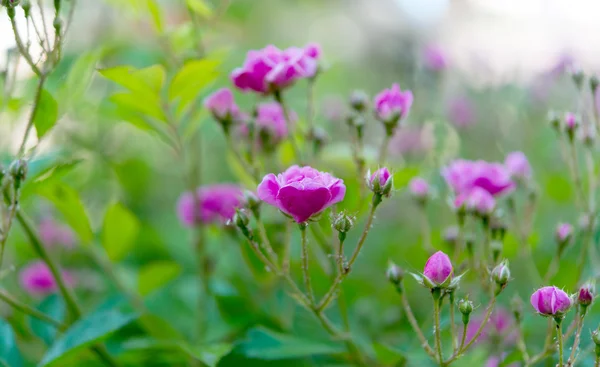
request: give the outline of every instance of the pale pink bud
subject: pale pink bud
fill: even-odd
[[[424,268],[423,274],[430,280],[436,284],[440,285],[445,282],[448,278],[452,276],[453,268],[449,257],[443,251],[438,251],[431,256],[427,261]]]

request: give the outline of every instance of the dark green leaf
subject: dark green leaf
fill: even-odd
[[[63,299],[55,294],[47,297],[39,304],[37,308],[39,311],[57,321],[64,322],[65,314],[65,305]],[[46,322],[33,317],[28,317],[29,321],[29,325],[34,335],[38,336],[41,339],[48,345],[51,345],[55,339],[57,331],[56,327]]]
[[[0,364],[9,367],[19,367],[23,366],[23,360],[17,346],[14,332],[10,324],[9,324],[4,320],[0,318]]]
[[[207,365],[209,367],[216,367],[220,360],[225,356],[231,352],[233,345],[228,343],[216,343],[197,347],[183,346],[182,345],[182,349],[187,353],[193,357]]]
[[[111,334],[137,318],[137,314],[124,314],[118,311],[113,310],[92,314],[85,318],[80,320],[71,326],[60,339],[57,340],[47,352],[38,366],[58,365],[62,358],[83,348],[106,338]]]
[[[104,219],[102,235],[102,243],[110,260],[116,262],[122,260],[130,251],[134,244],[140,229],[140,224],[135,215],[120,203],[116,203],[109,207],[105,215]]]
[[[246,339],[241,345],[242,353],[248,357],[253,358],[266,360],[289,359],[318,355],[326,355],[343,353],[344,349],[342,345],[338,344],[334,344],[324,341],[301,339],[291,335],[282,334],[263,328],[256,328],[249,331]]]
[[[38,103],[33,122],[36,129],[38,138],[42,138],[55,124],[58,118],[58,106],[56,101],[52,95],[47,91],[44,88],[41,92],[40,99]]]

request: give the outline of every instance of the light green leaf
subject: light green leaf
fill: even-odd
[[[161,65],[155,65],[142,69],[136,69],[131,66],[124,65],[100,70],[99,71],[102,75],[108,79],[126,88],[134,94],[139,96],[146,95],[158,96],[162,87],[163,86],[166,74],[164,67]]]
[[[178,110],[182,111],[195,99],[204,88],[216,80],[219,74],[217,69],[221,63],[221,60],[211,59],[203,59],[188,62],[178,71],[169,87],[169,99],[172,101],[177,100],[179,103]]]
[[[329,342],[297,338],[294,336],[279,333],[260,327],[249,331],[246,340],[240,344],[241,351],[246,357],[264,360],[293,359],[316,355],[327,355],[343,353],[345,350],[341,344],[333,344]]]
[[[202,0],[186,0],[186,1],[188,8],[195,12],[197,14],[205,18],[208,18],[212,16],[213,12],[213,11],[206,1]]]
[[[59,93],[60,100],[63,101],[72,106],[82,99],[90,83],[95,71],[95,66],[100,56],[100,51],[93,51],[95,52],[84,53],[71,65],[69,73]]]
[[[57,182],[43,185],[39,185],[38,193],[52,202],[58,211],[62,214],[66,221],[79,236],[83,244],[88,244],[92,241],[93,236],[89,220],[84,207],[77,192],[70,187],[61,183]]]
[[[160,107],[159,100],[151,96],[150,98],[142,97],[133,93],[122,92],[124,93],[116,93],[109,97],[109,100],[123,110],[133,113],[137,113],[149,116],[165,122],[166,118]]]
[[[176,278],[181,272],[181,266],[175,262],[169,261],[157,261],[147,265],[140,269],[138,277],[138,287],[139,293],[143,296],[147,295],[167,284],[170,281]]]
[[[64,321],[66,311],[64,302],[62,298],[55,294],[53,294],[44,299],[37,307],[39,311],[55,320],[60,322]],[[43,340],[46,345],[51,345],[55,339],[57,331],[56,327],[46,322],[33,317],[28,317],[29,321],[29,325],[34,335]]]
[[[239,162],[236,158],[234,154],[230,152],[227,156],[227,161],[228,165],[232,172],[238,180],[242,182],[245,186],[250,187],[255,187],[256,185],[254,180],[246,171],[242,165],[243,163]]]
[[[162,34],[164,27],[163,25],[164,23],[162,15],[162,12],[159,5],[156,0],[147,0],[147,5],[155,27],[158,32]]]
[[[401,352],[381,343],[374,343],[373,348],[377,357],[378,362],[382,363],[387,366],[394,366],[398,365],[403,362],[406,363],[406,358]]]
[[[37,133],[38,139],[40,139],[56,124],[58,117],[58,105],[55,99],[49,92],[42,88],[40,98],[33,122]]]
[[[215,344],[206,345],[195,347],[187,346],[183,345],[182,348],[186,353],[207,365],[209,367],[216,367],[219,361],[225,356],[231,352],[233,345],[228,343],[217,343]]]
[[[8,367],[19,367],[23,366],[23,360],[16,343],[16,340],[14,332],[10,324],[9,324],[4,320],[0,318],[0,365]]]
[[[107,338],[110,334],[118,330],[137,318],[137,314],[124,314],[116,310],[112,310],[92,314],[85,318],[78,321],[69,328],[61,338],[57,340],[47,352],[37,367],[52,365],[58,366],[61,359],[85,347]]]
[[[104,218],[102,234],[102,243],[110,260],[114,262],[121,261],[130,251],[134,244],[140,229],[140,224],[135,215],[120,203],[116,203],[108,208]]]

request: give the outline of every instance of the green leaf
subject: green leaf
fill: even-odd
[[[234,154],[230,152],[227,156],[227,162],[229,167],[236,178],[243,183],[246,187],[255,187],[256,185],[253,178],[248,174],[242,165],[236,158]]]
[[[153,97],[140,96],[134,93],[121,92],[123,93],[115,93],[109,97],[109,101],[110,101],[120,108],[131,113],[137,113],[149,116],[162,121],[166,121],[166,117],[160,107],[159,101]]]
[[[179,104],[178,109],[180,111],[184,110],[199,94],[204,88],[216,80],[219,74],[217,69],[221,62],[220,60],[212,59],[203,59],[188,62],[178,71],[169,87],[169,98],[171,101],[178,100]]]
[[[175,278],[181,273],[181,266],[175,262],[169,261],[157,261],[147,265],[140,269],[138,277],[138,286],[139,292],[143,297],[162,287]]]
[[[63,322],[65,318],[65,311],[66,311],[64,302],[60,296],[53,294],[44,299],[37,307],[37,310],[57,321]],[[51,345],[55,339],[57,331],[56,327],[46,322],[33,317],[28,317],[30,327],[34,335],[43,340],[46,345]]]
[[[0,318],[0,365],[8,367],[19,367],[23,366],[23,360],[20,352],[17,346],[14,332],[10,324],[9,324],[4,320]]]
[[[160,65],[155,65],[142,69],[135,69],[134,67],[125,65],[106,69],[98,70],[102,75],[108,79],[124,87],[130,91],[135,95],[142,96],[152,96],[157,97],[159,94],[164,82],[166,74],[164,67]]]
[[[58,117],[58,104],[52,95],[43,88],[40,93],[41,93],[33,121],[37,134],[39,140],[56,124]]]
[[[345,350],[341,344],[332,344],[328,342],[315,340],[301,339],[291,335],[282,334],[260,327],[249,331],[246,339],[240,346],[243,354],[248,357],[265,360],[292,359],[316,355],[327,355],[343,353]]]
[[[37,367],[46,366],[53,364],[56,365],[65,357],[85,347],[107,338],[110,334],[118,330],[137,318],[137,314],[124,314],[116,310],[111,310],[92,314],[85,318],[78,321],[69,328],[61,338],[57,340],[47,352]]]
[[[52,202],[58,211],[62,214],[66,221],[79,236],[81,240],[84,244],[88,244],[93,240],[93,235],[87,214],[78,194],[73,188],[61,183],[58,182],[39,185],[38,193]]]
[[[225,356],[231,352],[233,345],[228,343],[217,343],[196,347],[187,346],[183,345],[181,348],[187,353],[191,356],[202,362],[209,367],[216,367],[220,360]]]
[[[393,177],[394,181],[393,183],[394,189],[399,189],[405,187],[410,181],[413,178],[419,174],[419,168],[415,166],[410,166],[401,169],[393,173]]]
[[[116,203],[111,206],[107,210],[104,218],[102,234],[102,243],[110,260],[116,262],[122,260],[130,251],[134,244],[140,229],[140,224],[135,215],[120,203]]]
[[[94,51],[92,52],[84,53],[71,65],[69,73],[66,78],[66,80],[60,90],[59,95],[61,101],[66,101],[71,106],[75,105],[79,100],[80,102],[90,83],[95,71],[95,67],[100,55],[100,51]]]
[[[162,12],[156,0],[147,0],[147,5],[155,27],[158,32],[162,34],[164,27],[164,23],[162,15]]]
[[[187,3],[188,8],[195,12],[197,14],[205,18],[208,18],[212,16],[213,12],[213,11],[206,1],[202,0],[186,0],[186,5]]]
[[[377,342],[373,344],[373,348],[377,357],[377,361],[387,366],[395,366],[407,361],[406,358],[401,352],[390,347],[386,345]]]

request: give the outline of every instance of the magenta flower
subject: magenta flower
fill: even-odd
[[[239,109],[234,100],[233,94],[229,88],[222,88],[209,95],[204,101],[204,105],[212,114],[216,120],[221,121],[236,119],[240,113]]]
[[[571,224],[567,223],[559,223],[557,226],[555,234],[556,238],[556,241],[560,244],[568,242],[572,236],[573,231],[573,227]]]
[[[239,89],[243,91],[254,91],[266,95],[276,91],[280,91],[289,86],[299,79],[315,77],[318,69],[318,59],[320,55],[319,45],[311,44],[303,48],[291,47],[285,50],[281,50],[274,46],[270,45],[261,50],[252,50],[248,52],[243,67],[235,69],[231,75],[232,82]]]
[[[521,180],[528,180],[531,176],[531,167],[527,158],[524,153],[519,151],[515,151],[510,153],[506,156],[504,164],[509,172],[513,178]]]
[[[458,197],[464,196],[463,201],[474,188],[478,187],[486,191],[491,195],[495,197],[511,192],[515,188],[516,184],[512,180],[509,172],[504,165],[497,163],[492,163],[480,160],[478,161],[460,160],[456,160],[448,166],[443,168],[441,173],[447,183]]]
[[[453,125],[457,127],[462,128],[473,125],[476,119],[475,112],[475,108],[472,103],[468,98],[464,97],[453,98],[448,104],[446,108],[447,108],[447,115],[449,120]]]
[[[445,282],[448,278],[452,276],[453,268],[450,260],[448,256],[443,251],[438,251],[431,256],[427,261],[423,273],[424,275],[435,284],[439,286]]]
[[[593,302],[595,293],[595,287],[593,283],[587,283],[580,287],[580,288],[578,292],[577,300],[579,304],[584,306],[588,306]]]
[[[243,206],[243,191],[239,186],[231,184],[218,184],[200,187],[196,191],[196,197],[190,192],[186,192],[181,195],[177,204],[177,213],[180,220],[183,224],[190,227],[198,224],[219,223],[225,223],[233,218],[236,208]],[[194,211],[194,204],[198,205]]]
[[[409,183],[409,189],[411,193],[415,198],[420,199],[424,199],[428,196],[429,192],[429,185],[427,181],[422,178],[418,177],[414,177]]]
[[[429,69],[435,71],[440,71],[446,68],[448,64],[448,61],[445,53],[439,46],[433,45],[428,45],[423,51],[423,58],[424,66]]]
[[[474,212],[480,215],[488,215],[492,213],[495,207],[496,202],[493,196],[487,191],[479,187],[475,187],[466,194],[460,195],[455,199],[455,205],[456,209],[464,207],[469,211]]]
[[[407,117],[413,102],[413,96],[412,92],[408,90],[403,92],[400,88],[398,84],[394,83],[390,89],[385,89],[376,96],[374,100],[374,105],[377,118],[381,121],[387,124],[396,124],[398,120]]]
[[[397,128],[390,142],[389,151],[392,155],[410,155],[408,154],[421,155],[430,151],[433,147],[435,138],[431,129],[428,129],[424,127],[410,126],[402,126]]]
[[[547,316],[558,316],[567,312],[572,304],[571,298],[562,290],[554,286],[547,286],[539,289],[532,294],[530,301],[534,309],[540,314]]]
[[[328,173],[321,172],[309,166],[300,167],[295,165],[278,175],[270,174],[266,175],[258,186],[258,197],[265,202],[276,207],[284,213],[290,216],[298,223],[303,223],[327,208],[343,200],[346,190],[343,180],[334,177]]]
[[[75,245],[76,239],[74,234],[70,227],[62,225],[59,223],[48,217],[41,220],[39,224],[39,234],[43,244],[49,247],[53,247],[57,245],[63,246],[65,248],[72,249]]]
[[[373,173],[370,178],[370,184],[373,186],[377,178],[379,181],[379,186],[384,187],[388,182],[392,176],[388,168],[386,167],[382,167]]]
[[[288,124],[294,124],[297,120],[297,116],[293,111],[289,111],[290,121],[286,121],[284,112],[280,104],[276,102],[267,102],[257,105],[255,122],[258,130],[258,136],[260,136],[261,132],[266,133],[277,142],[284,140],[288,133]]]
[[[50,270],[46,264],[41,261],[34,261],[25,266],[20,273],[20,283],[24,290],[32,295],[41,296],[56,292],[58,290],[58,286]],[[62,271],[63,278],[68,286],[74,286],[75,281],[72,275],[67,271]]]

